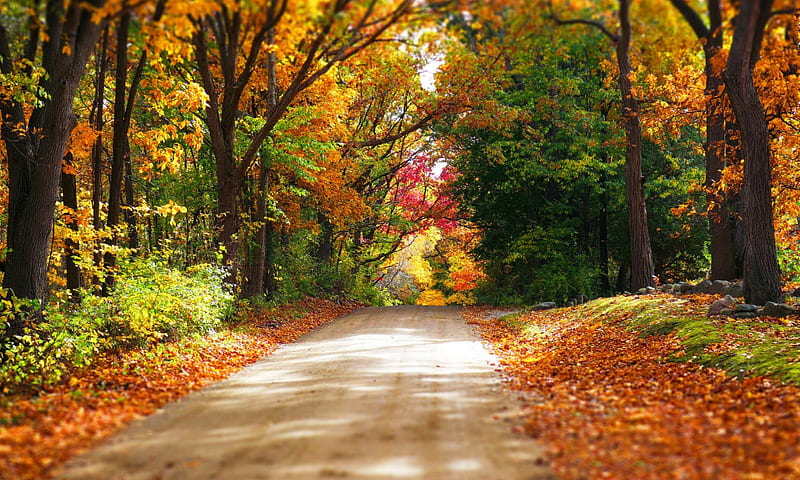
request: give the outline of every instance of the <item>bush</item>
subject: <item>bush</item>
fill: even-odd
[[[177,271],[158,261],[140,259],[123,263],[114,292],[108,297],[86,295],[80,305],[62,304],[52,305],[42,311],[35,302],[12,298],[7,291],[0,291],[0,354],[3,360],[0,364],[0,387],[5,394],[26,390],[36,390],[58,382],[71,370],[89,365],[101,352],[120,348],[143,347],[153,343],[174,340],[183,336],[208,333],[233,313],[235,297],[223,282],[224,272],[220,268],[205,264],[192,267],[185,272]],[[6,338],[9,323],[21,318],[25,325],[21,334]]]
[[[224,272],[220,268],[205,264],[194,266],[183,272],[170,268],[162,262],[145,259],[137,259],[123,265],[113,293],[108,298],[89,297],[83,301],[80,314],[86,317],[101,319],[100,330],[117,347],[132,347],[143,346],[154,341],[167,341],[194,334],[203,334],[212,330],[232,313],[235,299],[233,294],[223,282]]]

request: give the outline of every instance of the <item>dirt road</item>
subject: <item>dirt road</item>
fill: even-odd
[[[554,478],[539,460],[542,450],[534,441],[510,432],[511,424],[497,418],[514,412],[515,400],[502,388],[490,362],[494,361],[454,307],[398,307],[385,309],[368,308],[342,318],[306,336],[229,379],[192,395],[137,423],[96,450],[73,461],[60,478],[88,480],[249,479],[307,479],[542,480]]]

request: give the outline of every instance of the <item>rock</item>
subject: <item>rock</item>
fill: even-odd
[[[581,294],[577,296],[577,300],[579,304],[583,304],[587,302],[588,302],[588,297],[585,295]]]
[[[760,313],[762,316],[775,317],[784,317],[795,313],[795,309],[787,304],[781,303],[771,302],[767,302],[764,306]]]
[[[711,293],[710,290],[713,284],[710,280],[704,280],[697,284],[690,290],[694,293]]]
[[[739,313],[753,313],[757,312],[759,308],[757,305],[749,304],[739,304],[734,307],[734,312],[738,314]]]
[[[730,285],[722,291],[722,295],[729,295],[736,298],[740,298],[744,296],[743,287],[741,283],[735,283]]]
[[[673,293],[674,289],[674,285],[672,284],[666,284],[659,286],[658,290],[664,293]]]
[[[693,287],[690,283],[686,282],[681,282],[676,285],[674,289],[675,293],[682,293],[680,294],[687,293],[691,291],[692,291]]]
[[[707,293],[714,294],[722,294],[724,290],[732,284],[730,282],[723,280],[714,280],[710,286]]]
[[[556,308],[557,306],[556,302],[542,302],[532,307],[532,310],[546,310]]]
[[[750,319],[755,318],[758,316],[756,312],[737,312],[739,313],[734,313],[734,318],[739,319]]]
[[[724,308],[726,309],[722,309],[719,313],[719,316],[732,317],[734,316],[734,312],[733,310],[729,308]]]
[[[723,310],[730,310],[730,307],[734,305],[737,301],[731,296],[726,296],[713,302],[710,307],[708,312],[708,316],[721,315]]]
[[[639,289],[637,292],[638,295],[646,295],[654,293],[657,290],[653,287],[649,286]]]

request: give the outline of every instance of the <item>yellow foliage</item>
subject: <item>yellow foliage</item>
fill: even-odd
[[[422,292],[418,297],[416,301],[416,305],[440,306],[444,306],[446,303],[446,299],[444,295],[441,291],[437,290],[430,289]]]

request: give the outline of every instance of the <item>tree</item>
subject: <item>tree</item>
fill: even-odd
[[[127,171],[130,180],[130,165],[131,161],[130,132],[134,106],[142,79],[149,51],[143,49],[129,82],[129,48],[131,23],[134,17],[132,10],[128,6],[128,0],[123,0],[124,10],[116,25],[116,53],[114,91],[114,105],[111,170],[109,180],[107,226],[113,231],[122,221],[122,203],[123,180]],[[115,253],[108,251],[104,256],[104,266],[107,272],[102,291],[106,293],[114,286],[114,276],[113,272],[116,262]],[[138,244],[134,216],[127,214],[131,247],[135,248]],[[150,22],[159,22],[164,13],[166,0],[157,0]],[[132,183],[128,181],[126,185],[127,203],[130,208],[133,198]],[[115,245],[119,243],[115,232],[110,242]]]
[[[238,273],[241,189],[267,138],[298,96],[339,63],[354,56],[376,41],[411,10],[413,1],[403,0],[387,8],[376,0],[362,2],[339,0],[329,5],[315,18],[303,19],[310,22],[299,38],[287,40],[298,46],[292,67],[292,73],[279,93],[273,107],[262,115],[265,121],[248,143],[242,154],[237,154],[234,143],[238,115],[253,78],[263,63],[265,49],[274,48],[266,43],[270,31],[278,26],[287,11],[287,0],[271,0],[266,8],[253,9],[244,2],[220,3],[211,14],[193,17],[195,28],[192,40],[202,85],[209,97],[205,119],[216,164],[218,188],[220,242],[225,251],[225,261],[232,269],[232,281]]]
[[[562,20],[553,13],[552,18],[560,24],[584,24],[597,28],[613,42],[616,48],[618,72],[618,83],[622,99],[622,118],[626,136],[626,147],[625,178],[631,257],[631,288],[635,290],[654,285],[654,270],[647,218],[647,212],[644,191],[644,178],[642,174],[642,140],[639,102],[633,91],[631,78],[632,74],[630,59],[631,37],[630,0],[619,0],[617,12],[619,23],[619,33],[613,33],[600,22],[582,19]]]
[[[722,171],[726,163],[724,152],[726,139],[725,115],[723,101],[725,96],[723,74],[724,66],[720,60],[724,38],[722,7],[721,0],[710,0],[706,1],[708,12],[708,26],[700,15],[684,0],[670,0],[693,30],[703,48],[705,63],[704,67],[706,104],[705,108],[706,126],[706,141],[704,145],[706,170],[706,187],[710,231],[711,279],[732,279],[737,277],[738,271],[730,215],[723,195],[716,187],[722,176]]]
[[[768,301],[777,301],[781,299],[780,269],[777,260],[773,218],[772,197],[770,136],[765,112],[754,83],[753,69],[759,57],[765,27],[771,15],[772,0],[747,0],[741,2],[739,11],[736,17],[734,33],[724,78],[729,98],[740,129],[744,160],[743,211],[747,247],[745,251],[743,280],[746,300],[751,303],[762,304]]]
[[[84,2],[64,2],[60,0],[34,3],[37,8],[29,8],[16,2],[0,7],[0,74],[22,87],[16,90],[0,86],[0,113],[2,117],[0,136],[5,143],[9,169],[9,193],[6,268],[3,286],[10,289],[19,297],[41,299],[47,295],[47,263],[56,202],[67,141],[77,121],[73,112],[73,101],[87,62],[102,29],[105,0],[91,0]],[[13,336],[22,325],[12,325],[6,335]],[[17,35],[13,28],[20,28],[26,32],[24,36]],[[15,43],[17,38],[26,38],[23,45]]]

